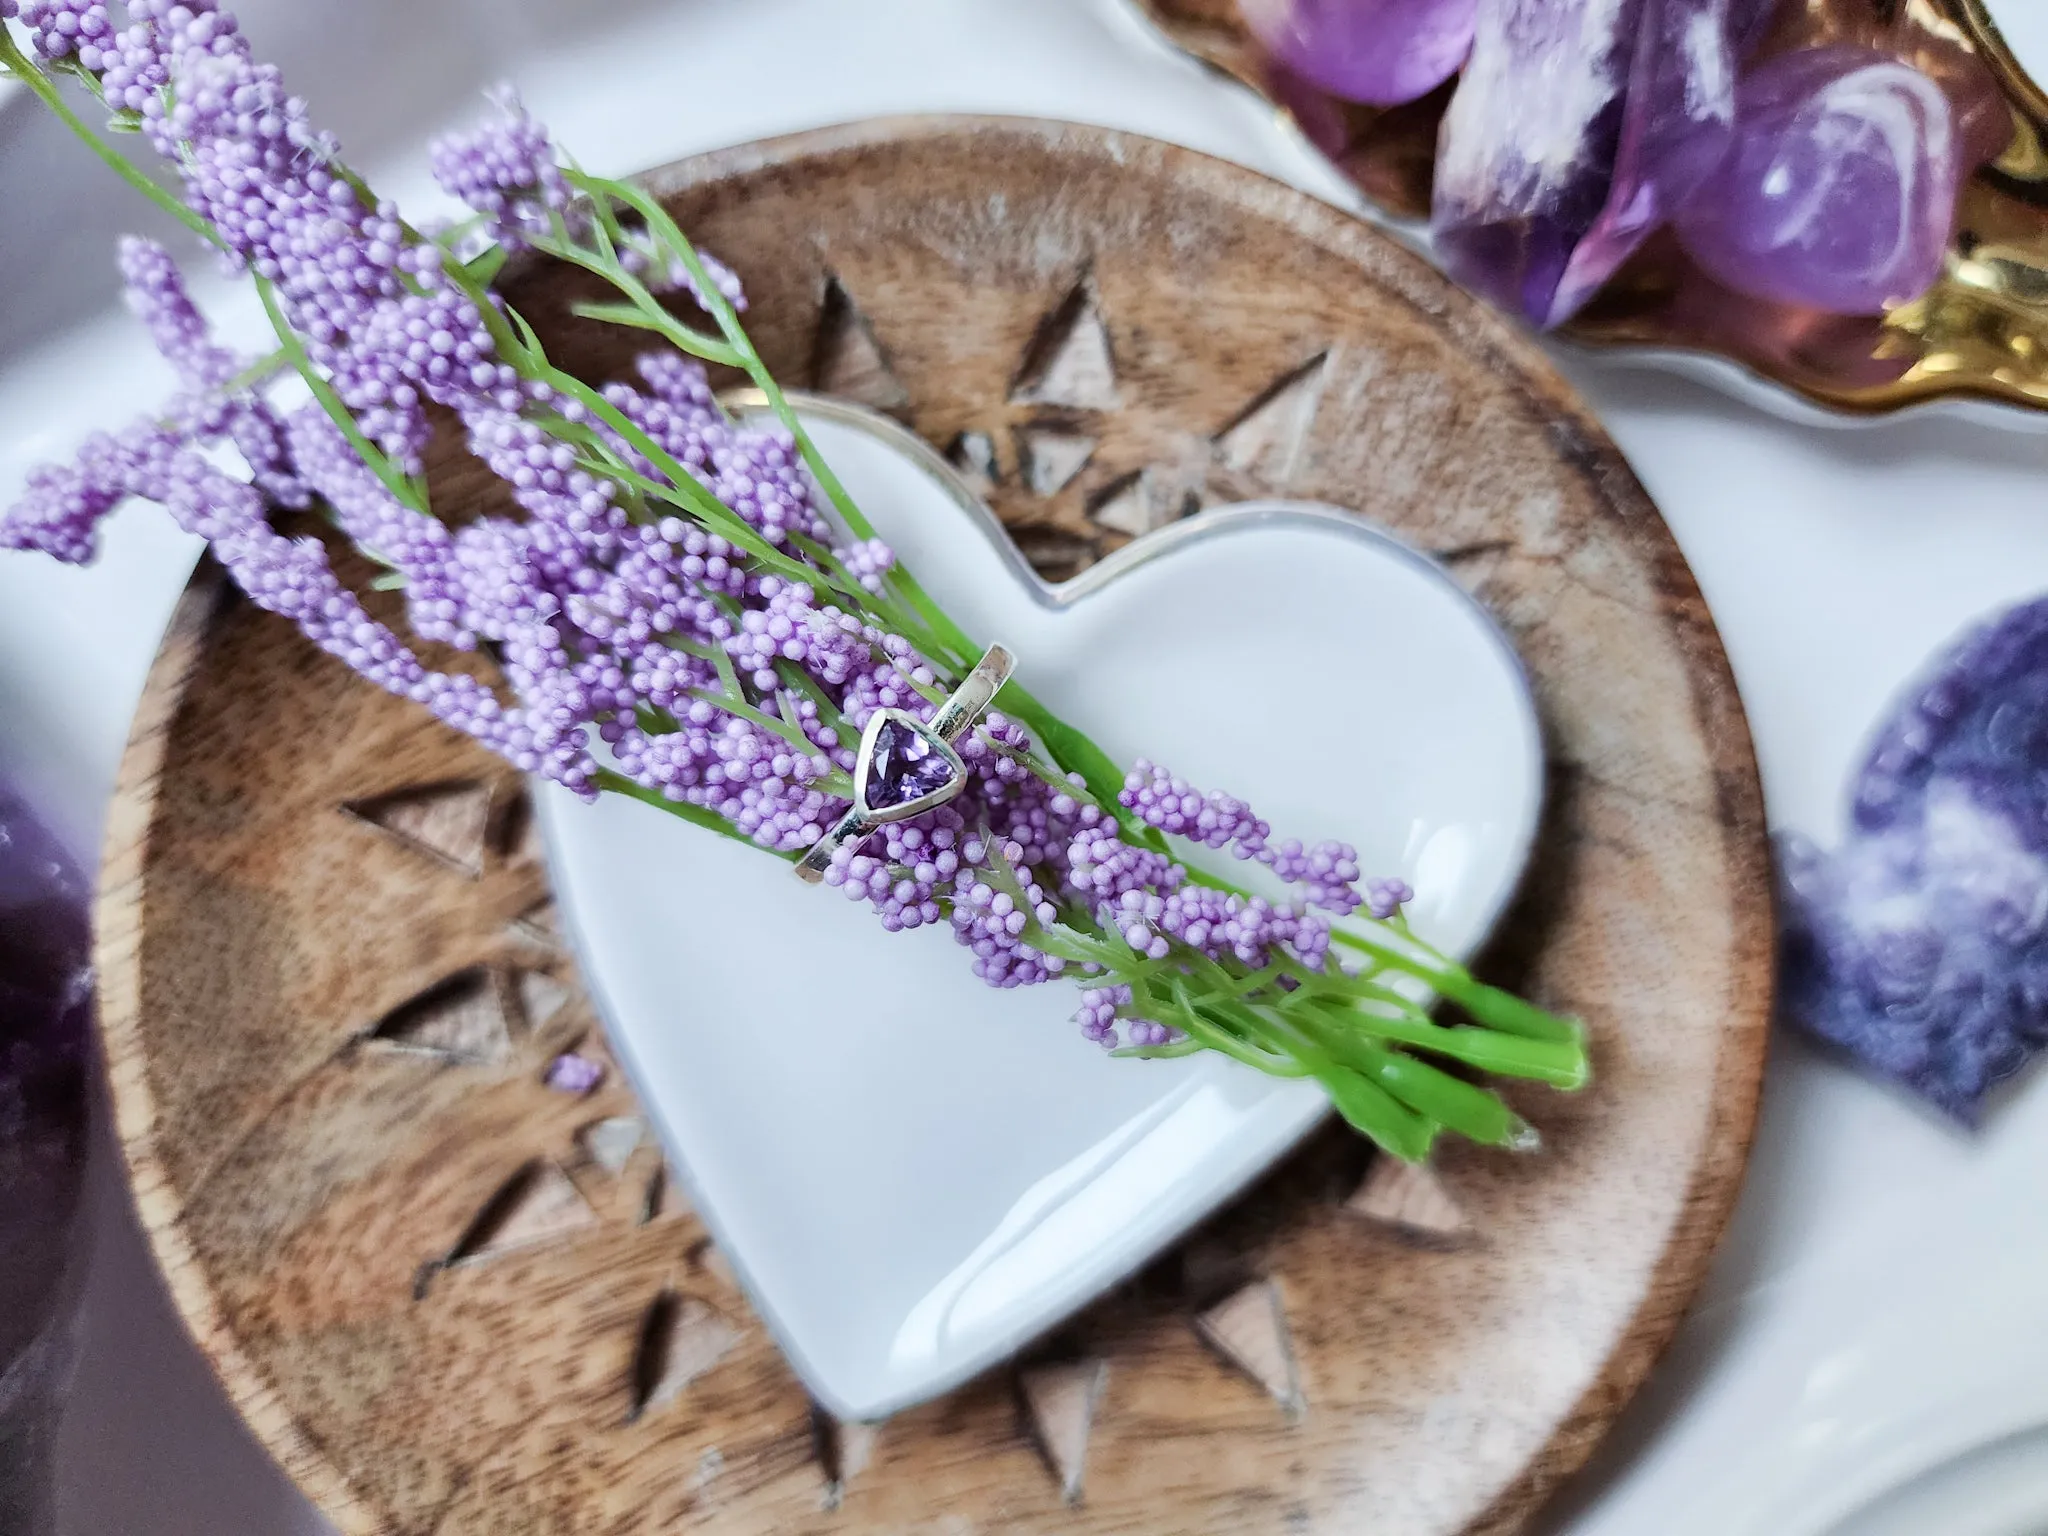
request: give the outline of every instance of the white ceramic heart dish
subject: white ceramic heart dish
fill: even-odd
[[[788,865],[617,796],[589,806],[558,790],[541,799],[558,897],[610,1037],[707,1223],[794,1367],[827,1410],[870,1420],[937,1394],[1017,1350],[1165,1247],[1294,1145],[1326,1112],[1320,1090],[1212,1057],[1145,1063],[1111,1059],[1077,1032],[1071,983],[998,993],[977,982],[947,929],[885,935],[864,907],[795,880]],[[1124,762],[1146,755],[1198,783],[1245,796],[1281,835],[1353,841],[1368,872],[1404,876],[1418,892],[1410,913],[1422,933],[1455,954],[1479,944],[1513,892],[1532,844],[1542,796],[1541,735],[1520,662],[1486,614],[1433,563],[1351,513],[1292,504],[1244,504],[1177,523],[1055,588],[1034,576],[991,516],[933,452],[891,421],[826,400],[802,405],[821,448],[884,537],[970,634],[1010,644],[1023,682]]]

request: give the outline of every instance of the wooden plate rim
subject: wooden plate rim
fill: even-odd
[[[793,171],[808,161],[931,140],[1007,136],[1180,178],[1362,266],[1454,340],[1513,378],[1541,414],[1559,447],[1653,560],[1659,590],[1697,692],[1701,730],[1713,750],[1721,826],[1739,905],[1734,937],[1734,996],[1755,1002],[1730,1020],[1717,1061],[1716,1120],[1666,1244],[1628,1326],[1616,1336],[1601,1371],[1523,1470],[1468,1529],[1468,1536],[1508,1536],[1584,1462],[1671,1341],[1732,1213],[1755,1131],[1774,990],[1774,892],[1761,787],[1751,735],[1724,648],[1689,565],[1619,449],[1536,344],[1387,235],[1296,188],[1202,152],[1115,130],[1029,117],[925,115],[877,118],[785,135],[695,155],[648,171],[639,178],[662,198],[761,170]],[[250,1429],[324,1514],[350,1535],[380,1531],[381,1524],[235,1336],[180,1224],[184,1201],[162,1167],[141,1017],[145,876],[167,745],[189,688],[206,661],[211,625],[231,593],[218,566],[203,558],[181,597],[147,677],[110,804],[95,911],[99,1008],[116,1126],[142,1225],[183,1320]]]

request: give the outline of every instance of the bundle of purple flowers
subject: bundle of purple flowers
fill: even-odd
[[[163,414],[89,442],[74,463],[42,469],[0,525],[0,543],[88,561],[103,517],[131,496],[157,502],[208,544],[244,592],[373,682],[419,703],[517,765],[587,795],[620,792],[792,860],[846,811],[859,734],[878,710],[928,718],[981,654],[879,540],[822,461],[738,322],[740,287],[639,188],[578,172],[509,96],[493,126],[435,147],[436,176],[474,215],[447,230],[420,231],[369,190],[210,0],[132,0],[118,25],[106,0],[0,0],[29,45],[0,30],[0,68],[21,78],[117,171],[215,247],[255,284],[278,337],[273,356],[240,358],[213,340],[166,251],[134,240],[121,253],[131,301],[186,386]],[[1088,1036],[1138,1056],[1218,1050],[1270,1072],[1316,1078],[1353,1125],[1402,1156],[1419,1159],[1445,1127],[1493,1145],[1529,1146],[1529,1128],[1491,1094],[1411,1052],[1576,1088],[1588,1075],[1580,1029],[1486,985],[1411,934],[1398,881],[1361,888],[1351,848],[1276,841],[1248,806],[1140,763],[1128,774],[1013,682],[994,713],[957,742],[969,779],[962,795],[841,853],[826,879],[894,930],[946,922],[991,986],[1078,979]],[[601,275],[620,297],[581,313],[650,332],[667,345],[641,359],[638,385],[590,383],[563,370],[490,285],[507,257],[524,250]],[[468,671],[434,671],[339,581],[318,538],[276,526],[291,511],[323,516],[404,591],[410,626],[422,640],[490,654],[511,697]],[[450,415],[525,514],[449,526],[434,515],[424,474],[433,406]],[[115,130],[141,134],[177,173],[182,200],[128,164],[70,110],[66,78],[98,96]],[[1269,901],[1176,858],[1168,835],[1265,866],[1292,894]],[[742,369],[766,397],[778,425],[735,423],[712,396],[705,364]],[[1458,1002],[1475,1022],[1449,1028],[1426,1017],[1428,992]],[[297,379],[301,404],[280,405],[278,379]]]

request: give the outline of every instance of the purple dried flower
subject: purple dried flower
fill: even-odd
[[[549,133],[528,114],[515,92],[502,87],[491,97],[501,116],[473,131],[442,137],[431,146],[432,175],[444,190],[487,219],[490,237],[515,250],[550,231],[555,219],[569,216],[574,201]]]
[[[175,169],[188,207],[259,286],[285,347],[271,360],[242,359],[215,340],[164,250],[133,241],[121,253],[131,303],[183,382],[168,412],[88,442],[72,464],[39,470],[0,524],[0,542],[87,560],[105,515],[128,497],[156,501],[208,545],[244,593],[369,679],[472,735],[516,767],[586,794],[626,789],[783,855],[812,846],[848,809],[857,744],[880,711],[926,721],[973,656],[848,503],[827,499],[791,430],[736,424],[718,407],[701,364],[669,351],[643,358],[637,382],[588,383],[557,370],[481,273],[509,247],[534,246],[605,274],[642,322],[701,357],[743,360],[758,387],[781,398],[731,318],[745,299],[732,273],[690,247],[630,189],[570,172],[543,129],[507,94],[492,126],[435,146],[434,173],[484,227],[427,238],[353,176],[272,68],[255,63],[235,21],[201,0],[131,0],[116,32],[104,7],[34,1],[22,10],[44,51],[97,74],[108,101]],[[1223,974],[1235,1028],[1261,1035],[1260,1013],[1340,993],[1353,976],[1330,960],[1334,923],[1364,905],[1356,851],[1341,843],[1276,842],[1248,805],[1140,763],[1121,787],[1065,770],[1020,721],[992,711],[954,743],[964,777],[953,800],[842,851],[824,878],[892,931],[946,924],[989,986],[1027,986],[1070,973],[1090,980],[1081,1019],[1091,1037],[1145,1051],[1176,1043],[1175,1018],[1203,1030],[1176,989]],[[501,683],[430,669],[338,581],[321,542],[278,514],[298,508],[326,518],[402,592],[414,634],[459,649],[488,649]],[[444,525],[419,479],[437,409],[515,510]],[[1407,1078],[1420,1115],[1380,1116],[1350,1067],[1304,1059],[1358,1124],[1412,1157],[1465,1110]],[[884,800],[952,786],[957,773],[892,726],[872,782]],[[1286,896],[1237,894],[1169,853],[1162,833],[1266,866]],[[259,375],[288,363],[308,380],[313,400],[280,416],[266,401]],[[722,336],[687,328],[647,294],[688,287]],[[548,1067],[552,1087],[587,1093],[603,1069],[573,1052]],[[1285,1061],[1285,1031],[1243,1046],[1248,1062]],[[1376,882],[1371,910],[1391,916],[1407,888]],[[1558,1054],[1583,1061],[1577,1036],[1553,1020]],[[1017,696],[1044,736],[1075,735]]]
[[[20,20],[29,31],[31,47],[40,58],[53,62],[74,58],[85,67],[93,70],[115,34],[105,0],[23,0],[18,12]]]
[[[1397,878],[1375,878],[1368,881],[1366,887],[1366,905],[1369,916],[1378,921],[1387,921],[1396,915],[1405,904],[1413,899],[1415,894],[1411,886]]]
[[[582,1096],[595,1091],[602,1083],[606,1072],[601,1062],[590,1057],[572,1052],[559,1055],[551,1061],[544,1075],[544,1083],[548,1088],[571,1095]]]

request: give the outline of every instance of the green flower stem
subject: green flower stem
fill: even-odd
[[[717,833],[729,839],[770,854],[792,864],[801,857],[801,853],[764,848],[742,833],[714,811],[682,801],[672,801],[657,791],[646,787],[612,769],[598,768],[594,781],[601,790],[622,795],[659,808],[691,824]]]
[[[1129,1046],[1113,1048],[1108,1054],[1117,1059],[1141,1059],[1148,1060],[1177,1059],[1197,1055],[1212,1048],[1192,1035],[1186,1035],[1183,1039],[1161,1046]]]
[[[1025,726],[1060,768],[1079,774],[1097,805],[1105,809],[1115,806],[1126,781],[1123,769],[1087,736],[1054,714],[1014,678],[1005,683],[999,694],[1004,712]],[[1137,834],[1143,842],[1158,838],[1154,829],[1141,825]]]
[[[847,568],[836,552],[798,531],[788,530],[785,535],[792,548],[830,575],[831,584],[841,592],[852,594],[855,608],[880,619],[885,627],[910,642],[915,650],[934,666],[947,666],[946,657],[923,622],[885,593],[870,593]],[[933,703],[941,702],[945,695],[905,675],[905,679]],[[955,664],[952,675],[963,678],[968,667]]]
[[[848,745],[858,734],[851,731],[839,707],[810,674],[793,662],[777,660],[776,670],[786,689],[812,704],[817,711],[820,724],[837,733],[842,745]]]
[[[1148,1014],[1177,1027],[1211,1048],[1269,1075],[1300,1078],[1312,1075],[1313,1067],[1293,1053],[1272,1048],[1253,1019],[1250,1027],[1210,999],[1197,999],[1184,980],[1167,979],[1157,986],[1144,983],[1134,985],[1134,1000]]]
[[[1345,1008],[1319,1004],[1324,1016],[1367,1037],[1429,1051],[1497,1075],[1542,1081],[1567,1090],[1582,1088],[1590,1079],[1590,1069],[1582,1046],[1563,1042],[1533,1040],[1483,1028],[1442,1026],[1419,1018],[1384,1014],[1365,1008]]]
[[[1313,1038],[1341,1062],[1371,1079],[1392,1097],[1425,1116],[1479,1144],[1531,1151],[1539,1143],[1532,1129],[1496,1096],[1424,1062],[1309,1019],[1303,1021]]]
[[[819,749],[792,723],[783,721],[735,697],[729,697],[707,689],[691,689],[691,697],[701,699],[776,736],[801,755],[808,757],[816,755]],[[836,769],[815,783],[817,787],[834,798],[851,799],[853,791],[852,778],[842,770]]]
[[[713,338],[679,321],[620,259],[617,248],[618,229],[607,197],[591,193],[596,235],[604,244],[595,254],[574,241],[561,217],[555,217],[553,236],[536,242],[535,250],[602,277],[631,300],[627,305],[578,304],[572,308],[579,315],[658,333],[684,352],[717,364],[742,368],[769,399],[782,401],[778,416],[790,423],[787,402],[778,394],[771,395],[772,380],[734,317],[730,330],[745,342],[745,348]],[[968,662],[950,655],[924,616],[904,611],[885,597],[880,600],[860,587],[836,556],[796,534],[791,542],[816,562],[831,584],[858,607],[879,610],[878,616],[928,657],[963,674]],[[833,502],[843,515],[852,504],[841,486]],[[822,464],[812,447],[805,459],[816,477]],[[855,511],[859,537],[873,537],[873,530]],[[695,274],[701,282],[709,283],[698,260]],[[618,186],[582,178],[593,186]],[[809,439],[801,438],[798,446],[803,450]]]
[[[284,357],[297,371],[317,401],[355,451],[394,498],[412,510],[428,516],[428,501],[425,487],[401,472],[396,465],[369,442],[348,407],[312,362],[297,334],[293,331],[282,312],[272,283],[259,275],[252,279],[260,300],[280,344]]]
[[[1277,1027],[1290,1052],[1306,1065],[1348,1123],[1387,1150],[1409,1163],[1426,1160],[1441,1124],[1398,1099],[1381,1084],[1328,1053],[1310,1035],[1283,1024]]]
[[[717,669],[725,694],[736,702],[745,702],[745,695],[734,664],[724,648],[695,642],[682,635],[670,633],[659,637],[666,646],[712,664]]]
[[[1584,1029],[1575,1021],[1546,1011],[1514,995],[1478,981],[1467,969],[1406,932],[1401,935],[1409,950],[1389,945],[1348,926],[1333,927],[1332,940],[1368,957],[1387,969],[1399,971],[1427,983],[1434,992],[1462,1008],[1476,1020],[1491,1028],[1529,1038],[1584,1046]]]
[[[795,441],[807,466],[851,532],[861,540],[875,537],[874,531],[822,455],[758,353],[731,304],[718,289],[696,249],[655,198],[637,186],[571,173],[571,182],[593,197],[612,199],[634,209],[643,218],[651,235],[679,260],[692,279],[704,307],[738,355],[741,365]],[[951,654],[947,659],[959,671],[971,667],[981,650],[928,595],[909,572],[898,567],[890,576],[912,608]]]
[[[193,233],[218,248],[224,244],[216,231],[197,213],[129,161],[88,126],[71,108],[55,81],[22,53],[4,25],[0,25],[0,71],[16,77],[117,176]]]

